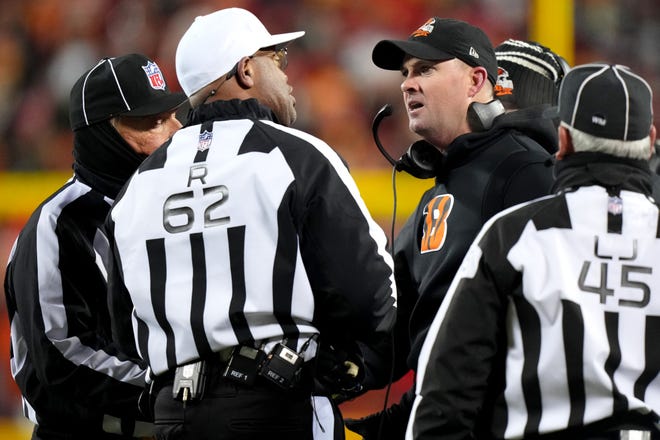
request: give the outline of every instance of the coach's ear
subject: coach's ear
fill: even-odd
[[[558,129],[558,136],[559,140],[558,151],[556,154],[556,159],[561,160],[565,157],[575,152],[570,133],[566,127],[560,125]]]

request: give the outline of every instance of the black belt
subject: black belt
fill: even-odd
[[[652,432],[649,430],[619,430],[619,436],[620,440],[652,440]]]
[[[659,438],[658,435],[649,430],[615,430],[613,431],[609,431],[602,434],[598,434],[588,435],[580,438],[584,440],[654,440]]]
[[[648,425],[644,426],[633,426],[627,425],[619,428],[602,429],[584,428],[578,428],[564,431],[560,431],[541,435],[535,438],[542,440],[561,440],[570,439],[593,440],[660,440],[660,433],[656,430],[648,427]]]
[[[154,426],[152,423],[139,421],[131,421],[130,425],[124,420],[108,415],[104,415],[102,428],[105,433],[129,435],[131,437],[141,438],[152,437],[154,434]]]
[[[219,351],[190,362],[190,363],[195,362],[203,359],[212,370],[224,369],[226,366],[230,358],[235,347],[229,347]],[[153,377],[154,382],[160,383],[164,383],[172,381],[175,375],[176,367]]]
[[[263,351],[247,346],[236,346],[227,348],[192,362],[205,361],[204,372],[207,379],[225,380],[233,382],[240,386],[252,386],[257,382],[272,382],[276,387],[277,373],[270,372],[267,376],[259,373],[265,364],[266,355]],[[300,373],[295,388],[311,388],[312,381],[311,362],[300,363]],[[157,388],[167,385],[175,379],[176,367],[154,378],[154,383]],[[287,368],[286,361],[282,363]]]

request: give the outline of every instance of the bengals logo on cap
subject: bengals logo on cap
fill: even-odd
[[[513,82],[510,78],[508,71],[498,66],[498,74],[496,84],[494,88],[495,97],[496,96],[512,95],[514,87]]]
[[[410,35],[410,38],[417,37],[425,37],[432,33],[434,28],[435,22],[435,18],[431,18],[419,28]]]
[[[423,213],[424,217],[423,232],[420,248],[421,253],[433,252],[440,250],[445,241],[447,233],[447,220],[452,209],[454,200],[453,196],[449,194],[435,196],[425,207]]]

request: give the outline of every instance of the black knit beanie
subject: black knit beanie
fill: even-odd
[[[566,61],[546,47],[535,42],[509,39],[494,48],[498,64],[498,76],[495,88],[495,95],[504,104],[507,109],[524,108],[541,104],[557,105],[557,101],[560,83],[568,68]]]

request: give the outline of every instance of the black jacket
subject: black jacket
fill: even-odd
[[[538,143],[551,154],[555,154],[558,149],[558,130],[559,122],[556,116],[556,107],[544,104],[517,110],[506,113],[498,117],[495,121],[496,126],[502,129],[509,128],[523,133]]]
[[[422,196],[417,208],[400,231],[394,245],[395,275],[399,296],[399,317],[397,325],[397,350],[398,376],[410,368],[415,369],[420,348],[429,327],[469,246],[486,220],[503,209],[549,193],[553,180],[550,154],[524,132],[512,126],[523,119],[521,114],[509,113],[497,118],[492,129],[486,132],[469,133],[459,137],[449,146],[438,171],[435,185]],[[527,127],[537,127],[531,122]],[[402,362],[407,358],[407,366]]]

